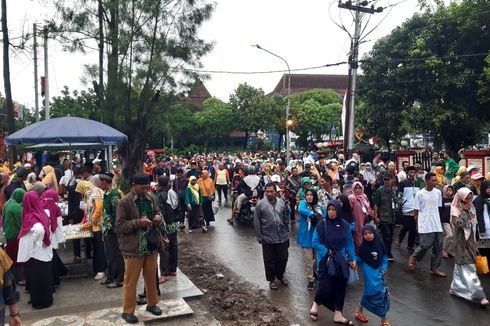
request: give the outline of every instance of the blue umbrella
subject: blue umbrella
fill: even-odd
[[[7,145],[27,144],[41,144],[68,143],[74,145],[78,143],[96,143],[106,145],[114,145],[127,139],[126,135],[111,127],[99,122],[87,119],[76,117],[62,117],[41,121],[26,127],[6,137],[5,141]]]

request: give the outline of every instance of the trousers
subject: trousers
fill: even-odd
[[[420,243],[413,253],[413,255],[417,261],[422,260],[428,250],[432,247],[431,266],[431,271],[435,272],[439,271],[442,261],[442,251],[443,241],[442,232],[434,232],[430,233],[425,233],[419,234]]]
[[[289,240],[278,244],[268,244],[266,243],[262,244],[263,257],[266,277],[267,281],[271,282],[276,279],[282,279],[285,271],[288,259]]]
[[[125,258],[125,270],[123,292],[124,297],[123,304],[123,313],[130,314],[134,314],[136,305],[136,299],[137,283],[142,270],[145,283],[145,289],[147,297],[147,306],[152,307],[157,305],[159,301],[157,290],[157,281],[155,277],[155,272],[157,269],[157,253],[135,258]]]

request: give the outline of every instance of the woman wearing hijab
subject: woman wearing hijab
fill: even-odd
[[[215,221],[213,209],[212,204],[215,198],[216,189],[213,181],[209,175],[209,171],[204,170],[201,172],[201,176],[198,181],[199,188],[201,192],[202,200],[203,198],[202,204],[202,208],[205,222],[208,227],[211,222]]]
[[[57,206],[58,196],[56,192],[53,189],[49,189],[42,193],[41,197],[43,205],[44,210],[49,215],[50,221],[51,242],[53,249],[53,282],[54,286],[60,286],[60,276],[64,276],[67,274],[67,270],[56,251],[58,248],[60,243],[64,243],[65,241],[62,231],[62,214],[61,209]]]
[[[371,163],[367,162],[366,161],[364,170],[362,174],[363,178],[367,185],[367,194],[368,198],[372,198],[371,194],[372,195],[374,191],[377,179],[374,171],[372,167]]]
[[[455,263],[452,282],[450,288],[449,293],[467,300],[479,303],[483,306],[489,305],[489,301],[487,300],[476,271],[475,259],[476,255],[476,246],[477,220],[471,209],[472,207],[473,194],[469,188],[460,188],[456,194],[451,205],[451,223],[455,231],[454,242]]]
[[[103,209],[103,191],[95,186],[89,181],[80,181],[77,185],[75,191],[83,195],[83,199],[85,207],[86,221],[82,228],[90,229],[93,233],[92,243],[93,251],[93,271],[95,275],[94,280],[99,280],[104,279],[107,266],[103,242],[102,239],[102,230],[101,226]]]
[[[436,175],[437,180],[436,187],[437,188],[441,190],[442,190],[445,184],[444,167],[442,166],[436,166],[434,170],[434,172]]]
[[[23,272],[23,264],[18,263],[17,258],[19,243],[18,235],[21,229],[22,219],[22,203],[25,192],[22,188],[17,188],[12,194],[10,199],[5,204],[2,210],[3,230],[5,234],[7,246],[5,251],[13,262],[12,271],[16,281],[20,284],[25,284]]]
[[[388,271],[388,251],[373,225],[367,224],[362,229],[363,241],[358,251],[357,261],[357,265],[362,268],[364,279],[364,293],[359,306],[356,310],[355,315],[356,319],[366,324],[369,321],[363,313],[363,307],[371,312],[382,318],[381,322],[381,326],[391,326],[386,317],[389,307],[389,297],[384,283],[383,276]]]
[[[352,208],[350,204],[349,198],[345,195],[340,193],[337,199],[341,207],[341,218],[348,222],[351,228],[351,232],[354,232],[355,228],[355,219],[352,212]]]
[[[478,249],[481,255],[486,256],[488,260],[489,268],[490,266],[490,181],[485,180],[481,184],[481,193],[477,196],[473,202],[476,211],[476,215],[478,223],[479,240],[477,244]]]
[[[197,184],[197,180],[195,176],[191,176],[187,187],[185,191],[185,204],[188,210],[188,214],[189,232],[193,232],[193,228],[194,229],[201,227],[201,210],[202,212],[201,206],[203,199],[199,185]],[[202,231],[203,233],[207,232],[206,225],[203,225]]]
[[[325,209],[318,204],[319,200],[316,191],[308,189],[305,195],[305,199],[300,202],[298,206],[298,210],[300,217],[297,235],[297,243],[303,249],[304,264],[304,268],[306,272],[308,284],[307,287],[308,290],[313,290],[315,285],[315,271],[316,267],[315,252],[312,248],[312,239],[314,230],[316,225],[319,220],[323,219],[326,213]]]
[[[48,165],[47,165],[42,168],[43,175],[42,182],[42,183],[46,185],[49,188],[53,189],[58,193],[59,193],[58,182],[55,172],[55,170],[52,166]]]
[[[7,199],[3,190],[5,189],[5,188],[9,183],[9,175],[6,173],[1,173],[0,176],[0,212],[1,212],[3,207],[7,200]]]
[[[368,216],[374,216],[374,211],[371,209],[369,200],[364,191],[364,187],[361,182],[355,181],[352,186],[353,193],[348,196],[350,204],[352,208],[352,212],[355,220],[354,239],[355,245],[357,249],[360,246],[362,241],[362,228],[368,221]]]
[[[25,263],[26,283],[26,289],[28,289],[30,294],[30,301],[33,308],[38,309],[46,308],[52,305],[53,301],[53,286],[52,265],[53,253],[51,243],[50,220],[43,208],[41,200],[36,192],[30,191],[25,194],[23,201],[22,220],[22,226],[18,236],[19,240],[19,249],[17,259],[18,262]]]
[[[312,245],[317,254],[318,268],[318,279],[319,283],[313,304],[310,310],[310,317],[314,322],[318,317],[318,305],[323,305],[334,312],[334,322],[339,324],[350,325],[354,325],[353,322],[345,318],[342,313],[346,292],[347,283],[349,275],[349,267],[355,269],[356,267],[354,245],[349,223],[342,219],[340,205],[337,200],[331,200],[327,207],[327,218],[317,224],[313,236]]]

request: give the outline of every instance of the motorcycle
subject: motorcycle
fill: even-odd
[[[253,225],[255,208],[258,202],[258,198],[257,196],[253,196],[249,198],[248,198],[244,204],[242,206],[239,213],[237,214],[236,219],[236,220],[242,224],[249,225]]]

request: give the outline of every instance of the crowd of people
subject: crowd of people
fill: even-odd
[[[12,173],[6,165],[2,165],[0,200],[5,246],[4,287],[8,284],[12,288],[4,293],[16,292],[16,285],[22,285],[29,294],[32,307],[41,309],[53,304],[53,293],[67,270],[57,252],[59,244],[65,241],[62,231],[65,224],[79,224],[93,236],[87,239],[73,241],[73,261],[81,263],[81,244],[92,259],[94,279],[110,289],[123,287],[124,301],[122,318],[129,323],[136,323],[135,305],[146,303],[148,311],[156,315],[163,313],[158,306],[159,286],[177,274],[178,258],[178,230],[207,232],[220,206],[231,206],[230,225],[234,225],[241,207],[248,198],[259,197],[253,222],[257,239],[262,247],[266,278],[272,291],[290,283],[284,274],[287,266],[291,223],[297,223],[296,242],[303,250],[306,289],[317,292],[310,310],[310,319],[317,320],[320,304],[334,311],[334,322],[350,325],[354,324],[342,315],[348,280],[355,281],[358,267],[364,274],[364,294],[355,313],[356,320],[367,322],[363,308],[381,317],[381,325],[388,325],[389,295],[384,277],[390,261],[395,261],[392,246],[400,247],[407,234],[408,268],[413,271],[428,250],[432,248],[431,273],[434,277],[447,277],[440,269],[442,259],[453,257],[455,264],[450,293],[484,305],[489,304],[477,276],[475,262],[478,246],[481,254],[489,256],[490,226],[490,182],[474,167],[459,166],[447,151],[443,159],[435,152],[430,169],[425,169],[420,162],[403,162],[400,170],[393,161],[384,162],[379,152],[371,162],[362,162],[359,154],[355,153],[347,161],[342,154],[322,156],[314,152],[294,153],[289,160],[280,152],[261,153],[219,154],[176,156],[149,156],[142,170],[131,179],[131,189],[124,195],[120,182],[120,169],[115,167],[108,173],[98,159],[84,163],[77,157],[56,159],[39,168],[35,162],[18,163]],[[136,284],[142,271],[145,282],[145,292],[137,295]],[[11,318],[17,319],[15,302],[5,299],[6,304],[11,303]],[[67,202],[66,215],[60,208],[59,201]],[[395,237],[396,225],[402,226]]]

